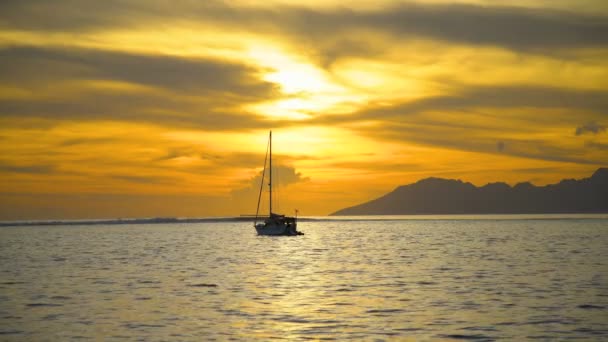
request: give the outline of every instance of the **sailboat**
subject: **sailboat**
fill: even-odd
[[[272,178],[272,131],[270,131],[269,136],[267,151],[265,158],[264,166],[258,199],[258,201],[254,223],[254,226],[258,235],[285,236],[290,236],[303,235],[302,232],[297,231],[297,209],[295,217],[290,217],[272,212],[272,189],[273,185]],[[268,167],[269,180],[268,184],[269,188],[269,209],[268,216],[263,219],[263,223],[257,221],[262,218],[259,215],[260,203],[264,186],[266,171],[266,160],[270,161]]]

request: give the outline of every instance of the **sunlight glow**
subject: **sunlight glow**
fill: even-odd
[[[282,89],[286,94],[309,93],[315,93],[333,91],[339,90],[339,88],[330,82],[321,70],[309,63],[276,48],[265,46],[252,47],[249,52],[249,56],[261,65],[272,70],[264,76],[265,80],[281,85]]]
[[[310,114],[305,113],[319,108],[316,104],[309,101],[306,101],[300,98],[289,98],[289,99],[267,102],[260,104],[252,105],[251,108],[254,112],[264,113],[264,116],[271,117],[277,119],[304,120],[310,118]]]
[[[251,107],[254,111],[275,119],[289,119],[300,120],[307,119],[313,114],[327,110],[343,102],[355,100],[355,95],[349,90],[331,79],[330,75],[320,69],[311,62],[305,60],[301,57],[293,56],[278,48],[267,46],[254,46],[249,51],[249,55],[257,64],[270,71],[263,76],[264,80],[280,85],[282,91],[287,98],[255,105]]]

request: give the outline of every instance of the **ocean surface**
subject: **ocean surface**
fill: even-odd
[[[457,340],[608,340],[608,215],[525,216],[511,216],[320,218],[300,222],[298,228],[307,235],[294,237],[257,237],[250,222],[228,222],[0,227],[0,341],[127,340],[165,341],[240,340]]]

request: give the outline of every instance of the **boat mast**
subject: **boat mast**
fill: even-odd
[[[272,216],[272,131],[270,131],[269,140],[270,147],[269,150],[270,151],[269,156],[269,217]]]
[[[266,169],[268,157],[269,149],[269,145],[270,141],[269,141],[265,155],[263,172],[262,175],[262,179],[260,183],[260,190],[258,196],[258,200],[257,205],[255,218],[254,223],[254,227],[257,223],[257,222],[260,206],[261,198],[263,190],[263,187],[265,179]]]

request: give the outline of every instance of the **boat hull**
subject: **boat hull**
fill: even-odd
[[[256,230],[258,235],[277,236],[289,236],[304,235],[296,230],[297,226],[296,224],[270,224],[266,223],[266,224],[261,223],[254,226]]]

